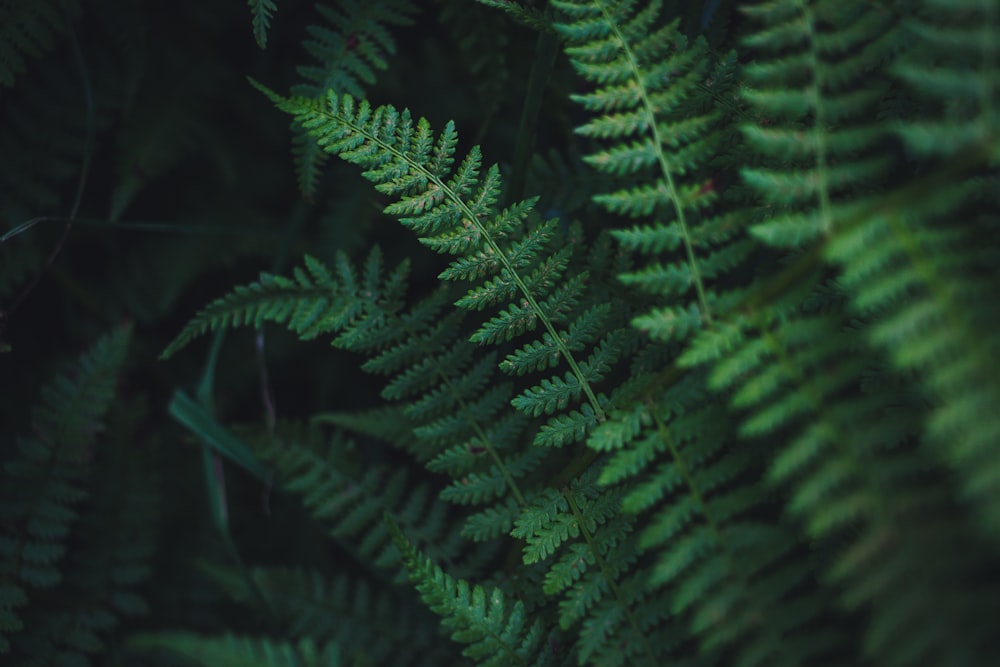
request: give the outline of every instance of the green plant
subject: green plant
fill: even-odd
[[[1000,402],[997,243],[1000,66],[991,36],[1000,21],[996,0],[704,2],[569,0],[440,4],[483,97],[482,116],[439,106],[432,78],[389,61],[417,17],[407,2],[344,2],[323,6],[303,45],[319,65],[300,68],[289,97],[272,91],[283,72],[256,75],[250,84],[292,121],[294,168],[273,160],[310,202],[330,197],[336,235],[315,239],[291,225],[269,271],[204,306],[164,348],[165,368],[184,363],[199,336],[214,334],[195,399],[176,391],[170,413],[198,440],[217,540],[193,553],[199,571],[242,611],[238,622],[184,623],[184,613],[158,616],[131,640],[127,658],[241,665],[820,665],[981,665],[997,652]],[[241,525],[247,482],[227,482],[225,460],[256,477],[292,524],[285,549],[261,548],[271,527]],[[287,5],[252,1],[254,38],[270,50]],[[401,88],[413,110],[370,101],[397,66],[423,84]],[[471,37],[506,17],[514,20],[480,43],[536,45],[519,70],[517,51],[475,53]],[[223,331],[253,328],[257,363],[240,370]],[[273,375],[289,368],[299,404],[287,415],[277,413]],[[240,412],[237,386],[258,375],[260,407]],[[0,607],[17,648],[17,591],[8,585]],[[372,205],[380,211],[378,242],[363,252]],[[523,85],[523,107],[495,93],[511,85]],[[337,189],[352,169],[372,187]],[[303,250],[301,265],[282,271],[286,253]],[[428,62],[446,68],[433,39],[426,47]],[[461,141],[462,115],[481,146]],[[270,365],[265,339],[287,360]],[[218,599],[196,608],[230,609]]]

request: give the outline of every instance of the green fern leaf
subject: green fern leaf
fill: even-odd
[[[367,294],[372,298],[383,297],[382,292],[372,292],[376,286],[370,280],[365,284],[359,285],[351,280],[340,283],[317,259],[306,256],[305,269],[295,269],[294,279],[263,273],[260,280],[247,286],[237,287],[232,293],[213,302],[201,310],[163,352],[161,358],[168,358],[187,345],[191,340],[211,330],[249,326],[259,327],[265,321],[284,323],[304,339],[310,339],[339,329],[358,315],[364,304],[356,298],[359,293]],[[396,271],[388,284],[383,298],[392,299],[396,296],[395,287],[403,282],[408,267],[404,263]],[[370,260],[380,267],[380,255],[376,249]],[[346,257],[342,255],[338,257],[338,266],[346,266]]]
[[[6,653],[10,647],[9,633],[19,632],[23,626],[18,608],[27,603],[29,590],[51,589],[62,582],[69,530],[78,517],[78,508],[88,495],[84,484],[91,467],[87,465],[89,452],[102,428],[102,420],[114,400],[117,377],[125,358],[131,329],[123,327],[103,337],[79,359],[72,375],[60,376],[42,390],[42,402],[32,413],[34,437],[17,439],[21,457],[6,464],[2,508],[5,529],[0,545],[0,562],[4,574],[0,581],[0,649]]]
[[[597,87],[594,91],[573,96],[593,117],[576,132],[611,144],[585,160],[602,173],[626,178],[629,184],[613,192],[595,195],[593,200],[613,213],[636,218],[658,217],[672,222],[612,232],[625,248],[655,255],[683,247],[683,258],[672,258],[669,263],[658,262],[641,271],[622,274],[622,279],[661,297],[674,299],[693,292],[696,300],[688,306],[660,308],[633,320],[633,325],[660,340],[681,340],[712,320],[714,305],[706,281],[729,273],[749,251],[747,243],[724,236],[709,243],[699,227],[715,228],[733,224],[711,214],[716,200],[714,180],[703,175],[717,141],[718,112],[697,107],[707,73],[705,43],[699,42],[689,47],[676,22],[664,25],[659,22],[662,2],[653,2],[641,8],[629,2],[601,1],[558,1],[552,3],[567,18],[556,26],[568,43],[566,50],[576,71]],[[728,261],[722,261],[722,251],[732,254]]]
[[[384,513],[391,513],[435,555],[453,562],[460,561],[459,527],[451,522],[447,505],[433,500],[425,484],[411,484],[404,469],[392,472],[384,468],[370,468],[362,472],[346,457],[344,444],[335,440],[330,444],[312,435],[302,437],[293,435],[293,439],[260,446],[260,456],[264,462],[273,466],[277,483],[284,489],[301,497],[303,503],[313,516],[324,523],[330,535],[337,540],[366,567],[402,574],[396,551],[390,546],[389,535],[381,519]]]
[[[502,591],[495,587],[491,591],[450,576],[419,552],[407,539],[399,528],[387,517],[386,522],[421,597],[430,609],[441,617],[443,626],[452,630],[452,640],[469,645],[462,651],[464,655],[487,667],[506,665],[542,665],[544,644],[543,627],[537,618],[532,623],[522,602],[508,603]]]
[[[277,5],[275,0],[247,0],[251,11],[253,32],[255,40],[261,49],[266,49],[268,32],[273,14],[277,9]]]
[[[312,59],[312,64],[298,66],[297,71],[304,81],[294,87],[295,94],[310,97],[320,95],[329,89],[355,96],[363,96],[365,89],[375,83],[378,72],[386,69],[397,47],[390,28],[411,25],[416,8],[410,0],[381,0],[377,2],[352,0],[339,2],[334,5],[317,5],[316,10],[324,21],[307,27],[308,38],[302,44]],[[293,159],[300,191],[310,201],[315,197],[319,179],[328,156],[299,124],[293,123]]]
[[[498,215],[492,208],[499,195],[499,173],[494,165],[480,178],[481,157],[475,147],[450,175],[457,136],[450,125],[432,146],[429,124],[422,120],[414,124],[407,110],[401,113],[391,107],[372,108],[365,100],[356,105],[352,97],[329,94],[325,100],[285,99],[261,88],[279,107],[295,115],[327,151],[340,154],[343,159],[366,168],[365,174],[382,193],[401,197],[387,212],[406,216],[400,221],[415,230],[424,243],[436,244],[458,255],[480,250],[494,257],[516,286],[519,303],[511,303],[471,338],[482,343],[509,340],[541,324],[557,342],[554,324],[575,305],[583,279],[580,275],[555,288],[543,302],[547,289],[531,289],[517,264],[521,252],[536,252],[549,240],[545,226],[527,230],[525,238],[531,246],[511,246],[503,240],[531,207],[524,203]],[[561,352],[598,413],[600,408],[588,383],[582,380],[573,353],[557,341]],[[456,274],[468,266],[464,263],[456,267]]]

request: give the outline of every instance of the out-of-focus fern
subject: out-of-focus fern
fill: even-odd
[[[402,571],[398,553],[392,548],[390,536],[381,518],[387,514],[394,516],[427,549],[456,568],[460,567],[463,543],[460,537],[460,527],[449,514],[449,507],[438,500],[425,483],[412,483],[404,469],[392,470],[382,466],[360,469],[345,458],[345,443],[336,439],[326,443],[312,437],[313,442],[281,438],[260,452],[261,460],[274,468],[276,482],[284,489],[299,496],[313,517],[327,525],[331,536],[340,542],[348,552],[353,553],[362,567],[384,570],[402,580]]]
[[[320,644],[335,643],[349,663],[357,661],[380,665],[399,665],[426,664],[432,660],[440,664],[454,656],[439,640],[436,624],[426,622],[435,620],[418,603],[408,591],[377,588],[370,582],[344,573],[328,579],[322,572],[290,568],[257,567],[250,571],[250,578],[265,599],[269,623],[284,637],[295,642],[309,637]],[[252,603],[254,595],[241,573],[225,570],[215,572],[215,577],[239,601]]]
[[[81,13],[78,0],[41,0],[30,2],[19,0],[3,0],[0,4],[0,85],[13,87],[17,78],[26,68],[28,59],[37,59],[54,46],[56,36],[66,32]]]
[[[978,510],[984,529],[1000,538],[1000,414],[994,407],[1000,403],[1000,382],[991,370],[1000,351],[1000,318],[994,309],[981,306],[1000,299],[1000,280],[997,273],[998,203],[995,195],[1000,183],[995,161],[1000,152],[1000,71],[993,36],[1000,25],[1000,2],[925,2],[903,23],[903,40],[911,46],[894,71],[928,112],[899,123],[895,129],[908,152],[931,173],[926,183],[895,196],[899,206],[883,206],[832,240],[827,255],[843,266],[843,284],[861,312],[875,313],[871,341],[889,352],[894,363],[923,377],[932,409],[927,419],[927,437],[940,458],[959,475],[962,498]]]
[[[254,38],[261,49],[265,49],[267,45],[268,32],[273,14],[278,9],[275,0],[247,0],[251,11],[253,33]]]
[[[88,496],[87,479],[91,470],[90,462],[104,416],[113,401],[118,373],[123,363],[130,330],[121,328],[99,340],[91,350],[82,356],[72,374],[60,376],[42,391],[42,402],[32,413],[33,435],[18,438],[19,457],[5,465],[0,509],[4,528],[0,544],[0,652],[7,653],[25,627],[21,619],[25,605],[30,613],[33,594],[58,588],[63,584],[69,535],[79,515],[81,505]]]
[[[876,105],[891,84],[882,65],[905,47],[894,16],[886,7],[863,2],[774,2],[747,8],[762,24],[746,41],[767,54],[744,70],[753,84],[745,93],[759,121],[745,129],[750,146],[759,152],[762,166],[743,170],[744,178],[766,201],[766,219],[752,228],[753,235],[770,247],[795,249],[791,267],[774,275],[722,322],[700,334],[679,360],[684,367],[712,361],[708,382],[744,414],[739,434],[748,439],[783,437],[771,457],[769,479],[790,487],[788,512],[802,520],[808,537],[829,552],[824,579],[845,608],[869,614],[862,651],[883,664],[974,664],[988,653],[990,625],[979,620],[996,613],[988,597],[957,595],[965,575],[987,567],[968,522],[954,518],[943,482],[919,442],[922,406],[909,397],[865,389],[865,375],[880,364],[878,353],[867,345],[889,345],[900,369],[928,368],[928,378],[978,368],[976,346],[964,343],[939,357],[940,343],[914,322],[940,322],[946,338],[961,334],[963,320],[945,315],[956,301],[936,267],[973,267],[960,250],[923,224],[926,213],[947,209],[951,196],[938,189],[948,182],[936,177],[899,186],[909,202],[887,191],[895,165],[887,149],[888,125],[877,120]],[[853,299],[854,313],[843,312],[845,301],[821,298],[823,272],[816,257],[823,256],[842,271],[835,288]],[[968,395],[942,394],[928,381],[932,405],[946,396],[968,409],[996,384],[970,380]],[[986,410],[966,423],[971,443],[993,431]],[[995,290],[995,283],[972,281],[977,289]]]
[[[335,643],[320,645],[308,638],[295,642],[258,637],[227,635],[219,637],[200,635],[188,632],[173,632],[154,635],[139,635],[132,640],[131,645],[137,649],[158,649],[184,658],[205,667],[338,667],[343,664],[340,651]]]
[[[480,123],[477,137],[483,135],[495,121],[497,115],[510,92],[509,39],[506,23],[496,20],[496,16],[482,8],[472,6],[463,0],[440,0],[440,21],[448,25],[455,46],[461,53],[460,64],[475,82],[475,94],[477,102],[477,119]]]
[[[316,10],[324,20],[323,24],[310,25],[307,29],[309,37],[303,41],[303,47],[313,59],[313,64],[298,67],[297,71],[304,81],[293,87],[293,93],[306,97],[316,97],[331,89],[343,94],[363,96],[366,89],[375,83],[377,71],[386,69],[397,47],[389,28],[410,25],[416,9],[411,0],[338,0],[327,4],[316,4]],[[293,123],[293,152],[300,189],[308,200],[314,197],[322,166],[327,157],[299,125]]]
[[[25,615],[25,631],[14,640],[32,664],[74,663],[87,664],[88,657],[98,662],[120,650],[117,628],[123,621],[149,613],[149,605],[138,589],[150,574],[159,509],[158,479],[143,451],[136,448],[136,428],[148,412],[142,405],[130,402],[112,409],[108,426],[108,434],[94,455],[98,466],[89,484],[90,500],[78,524],[72,550],[68,553],[59,590],[67,604],[44,603],[28,609]]]

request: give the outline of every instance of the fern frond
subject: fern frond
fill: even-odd
[[[268,32],[273,14],[277,9],[277,5],[275,0],[248,0],[252,18],[252,27],[255,40],[261,49],[266,49]]]
[[[42,403],[32,412],[33,436],[18,439],[19,458],[6,466],[2,494],[3,539],[0,543],[0,562],[3,574],[0,580],[0,653],[10,649],[9,637],[24,628],[18,609],[29,601],[29,591],[51,589],[62,582],[69,531],[78,518],[78,508],[87,497],[86,480],[89,473],[90,450],[102,428],[102,421],[114,398],[117,377],[124,360],[131,329],[123,327],[101,338],[88,352],[81,356],[71,375],[60,376],[42,390]]]
[[[452,630],[451,639],[468,645],[462,653],[485,667],[496,667],[512,665],[528,666],[546,664],[546,638],[544,628],[538,619],[530,621],[523,602],[509,603],[500,588],[487,589],[450,576],[412,545],[397,525],[387,516],[386,522],[398,549],[425,604],[442,619],[442,625]]]
[[[234,635],[208,636],[187,632],[160,632],[162,633],[138,635],[129,642],[132,647],[140,650],[166,652],[207,667],[338,667],[342,664],[340,651],[336,644],[317,645],[312,639],[303,639],[295,643],[267,638]]]
[[[376,2],[361,0],[346,0],[333,5],[317,4],[316,9],[324,23],[309,25],[303,46],[313,60],[313,64],[298,66],[297,71],[304,81],[293,88],[294,94],[314,98],[332,88],[339,93],[360,96],[375,82],[377,72],[387,69],[390,57],[396,52],[396,42],[391,33],[390,28],[410,25],[417,10],[411,0],[380,0]],[[299,124],[293,124],[293,157],[300,190],[308,200],[314,197],[321,170],[327,157]]]
[[[297,438],[264,446],[260,454],[265,463],[273,466],[277,483],[287,491],[298,495],[314,518],[324,523],[330,535],[356,556],[359,563],[366,567],[402,576],[397,552],[392,547],[382,516],[389,513],[411,532],[431,554],[457,567],[463,546],[459,538],[460,524],[456,526],[447,505],[438,501],[425,483],[411,483],[404,469],[392,471],[384,467],[371,467],[361,472],[345,458],[345,444],[337,439],[329,443],[303,441]]]
[[[349,662],[364,660],[378,665],[395,666],[426,664],[430,661],[445,661],[454,656],[439,643],[436,619],[425,611],[412,596],[402,596],[397,589],[375,586],[371,582],[344,574],[328,577],[319,571],[296,568],[256,567],[249,571],[250,580],[267,602],[266,613],[285,639],[299,641],[309,638],[321,645],[337,644],[343,658]],[[251,602],[254,596],[247,579],[242,573],[229,569],[214,568],[209,574],[238,601]]]
[[[925,104],[932,105],[933,112],[907,118],[897,126],[897,132],[913,155],[949,157],[971,151],[984,151],[996,158],[1000,123],[997,107],[998,64],[993,53],[998,7],[995,1],[975,3],[964,0],[952,3],[925,1],[916,3],[915,11],[908,12],[902,26],[903,38],[909,46],[904,58],[894,64],[893,73]]]
[[[555,32],[551,18],[541,10],[513,0],[475,0],[481,4],[502,11],[516,21],[539,32]]]
[[[1000,142],[996,84],[1000,77],[1000,66],[993,55],[994,44],[984,36],[997,29],[999,7],[994,1],[982,5],[927,2],[903,24],[910,48],[894,69],[927,111],[898,123],[898,134],[911,154],[927,162],[925,168],[932,169],[942,163],[939,174],[905,189],[897,207],[871,213],[833,241],[827,255],[843,267],[844,284],[860,311],[876,314],[870,340],[888,351],[897,367],[921,374],[933,407],[927,422],[929,438],[943,460],[961,477],[961,494],[980,514],[983,529],[995,539],[1000,535],[1000,456],[995,445],[1000,433],[1000,415],[991,407],[1000,401],[1000,384],[989,370],[1000,348],[996,315],[982,304],[995,302],[1000,292],[991,240],[996,238],[998,210],[994,196],[1000,178],[994,164]]]
[[[567,39],[566,51],[578,73],[597,87],[594,91],[572,97],[593,116],[576,132],[603,141],[608,147],[584,158],[596,170],[624,181],[619,190],[595,195],[593,200],[615,214],[636,218],[655,217],[670,222],[612,232],[624,248],[655,255],[682,247],[684,256],[621,275],[623,280],[662,298],[674,300],[695,294],[689,306],[658,309],[634,319],[632,323],[658,341],[681,340],[712,320],[713,307],[708,281],[730,273],[747,255],[750,245],[735,236],[734,213],[712,215],[716,187],[713,178],[705,176],[705,168],[718,146],[717,125],[722,115],[696,102],[708,87],[707,48],[701,40],[689,47],[676,22],[660,24],[662,3],[656,1],[640,8],[629,2],[560,0],[552,4],[566,16],[556,27]],[[728,235],[714,236],[698,228],[733,228]],[[652,235],[665,240],[654,243],[648,238]],[[727,79],[723,74],[715,73],[718,82]]]
[[[29,655],[34,664],[70,663],[89,664],[88,660],[113,652],[121,622],[149,613],[150,607],[140,588],[150,576],[160,502],[157,476],[134,448],[136,427],[147,411],[142,403],[132,402],[113,408],[108,420],[108,433],[101,445],[101,457],[88,489],[90,499],[79,521],[73,546],[62,566],[63,577],[58,589],[62,595],[75,601],[72,605],[44,602],[26,610],[24,632],[14,639],[24,656]]]
[[[482,157],[476,147],[454,168],[457,134],[450,123],[436,139],[426,119],[415,121],[408,112],[386,106],[373,109],[367,102],[329,92],[324,99],[283,98],[261,87],[278,107],[290,113],[315,136],[324,149],[364,168],[363,175],[374,183],[377,190],[396,199],[384,209],[416,232],[420,241],[438,251],[458,256],[440,277],[447,279],[471,278],[485,283],[470,290],[459,306],[477,309],[495,301],[508,304],[469,338],[484,345],[510,341],[538,327],[547,332],[580,389],[580,400],[587,402],[600,421],[604,410],[591,381],[580,362],[559,336],[555,326],[573,320],[585,288],[586,272],[564,278],[560,255],[549,258],[546,249],[555,240],[553,224],[526,225],[534,200],[517,203],[499,212],[494,206],[500,195],[500,175],[496,165],[481,170]],[[526,414],[536,414],[535,403],[529,393],[519,404]]]
[[[762,119],[756,125],[744,128],[747,140],[754,149],[778,162],[775,167],[744,169],[742,174],[748,183],[783,212],[752,231],[759,236],[766,235],[770,244],[801,244],[811,236],[827,235],[851,209],[852,200],[888,174],[891,164],[881,144],[886,134],[876,121],[875,105],[887,87],[885,79],[868,72],[879,72],[882,60],[899,47],[892,13],[863,1],[840,4],[820,1],[804,7],[788,1],[748,8],[748,14],[766,22],[767,27],[747,38],[748,44],[772,56],[745,69],[752,86],[743,93]],[[796,238],[782,242],[777,231],[785,229]],[[858,193],[849,198],[843,197],[846,192]]]
[[[527,565],[542,563],[544,568],[543,592],[553,600],[559,599],[559,625],[563,630],[580,629],[580,636],[574,647],[579,663],[605,666],[633,664],[657,665],[664,655],[663,646],[652,637],[653,625],[642,624],[639,618],[650,611],[639,585],[641,570],[632,571],[636,552],[631,523],[621,512],[621,488],[601,488],[596,483],[596,470],[592,469],[561,490],[547,488],[536,495],[516,520],[511,536],[525,541],[522,561]],[[620,638],[618,642],[611,642],[610,636]]]
[[[28,59],[37,59],[53,48],[56,36],[69,30],[72,23],[79,17],[81,12],[79,4],[76,0],[40,0],[36,2],[25,2],[7,1],[0,5],[0,85],[12,87],[18,77],[26,68]]]
[[[304,339],[311,339],[342,328],[365,308],[362,293],[369,299],[383,298],[392,301],[399,297],[409,265],[402,263],[384,285],[379,282],[378,268],[367,282],[357,283],[345,255],[341,254],[337,260],[338,269],[336,278],[321,262],[309,256],[305,257],[305,268],[295,268],[292,279],[263,272],[259,281],[235,289],[232,293],[216,300],[201,310],[163,352],[161,358],[168,358],[204,333],[218,329],[245,326],[259,327],[266,320],[285,324]],[[381,267],[381,254],[375,248],[368,261]]]

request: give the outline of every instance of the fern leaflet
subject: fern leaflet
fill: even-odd
[[[124,361],[131,329],[121,328],[103,337],[80,360],[72,375],[61,376],[42,390],[42,402],[32,413],[34,436],[17,439],[21,457],[6,466],[2,496],[3,538],[0,542],[0,563],[3,574],[0,580],[0,654],[10,651],[10,637],[23,629],[19,609],[29,601],[29,591],[52,589],[62,582],[68,535],[78,516],[78,508],[88,495],[85,484],[90,468],[88,464],[89,449],[93,446],[103,418],[113,399],[117,375]]]

